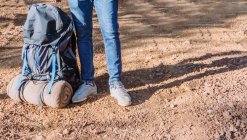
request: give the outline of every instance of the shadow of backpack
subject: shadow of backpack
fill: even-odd
[[[22,51],[22,71],[19,77],[17,88],[18,90],[25,83],[25,79],[32,80],[44,81],[48,81],[48,93],[50,93],[52,87],[55,81],[64,80],[70,84],[75,91],[78,86],[80,81],[80,77],[79,70],[77,65],[76,56],[76,42],[75,35],[73,29],[73,23],[70,17],[60,9],[56,7],[46,4],[33,4],[29,9],[28,15],[25,23],[23,28],[24,44]]]

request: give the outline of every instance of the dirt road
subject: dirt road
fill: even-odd
[[[27,12],[27,5],[33,2],[41,2],[36,0],[31,1],[15,0],[0,0],[0,139],[77,139],[134,139],[191,140],[228,139],[247,140],[247,29],[247,2],[243,0],[151,0],[120,1],[119,20],[121,35],[123,63],[123,81],[133,99],[133,106],[123,108],[117,105],[115,100],[110,97],[107,84],[108,75],[106,69],[104,49],[96,14],[94,18],[94,40],[96,77],[99,95],[79,104],[71,104],[68,108],[56,110],[47,107],[43,109],[24,103],[16,103],[6,96],[6,87],[10,79],[20,72],[20,59],[22,44],[22,26],[25,20]],[[70,12],[64,0],[63,10]]]

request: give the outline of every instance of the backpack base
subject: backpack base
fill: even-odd
[[[8,85],[7,89],[7,93],[9,97],[18,102],[24,101],[29,103],[32,104],[40,106],[46,105],[55,108],[63,108],[67,106],[70,102],[73,94],[73,90],[70,84],[67,82],[63,80],[58,81],[54,82],[50,93],[48,93],[48,90],[49,82],[45,81],[30,80],[24,79],[25,83],[21,86],[19,90],[16,89],[19,78],[19,75],[12,79]]]

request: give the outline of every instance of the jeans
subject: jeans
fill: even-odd
[[[121,56],[121,49],[119,36],[118,13],[118,0],[69,0],[69,4],[73,19],[77,36],[77,43],[81,66],[81,77],[83,81],[94,81],[94,73],[93,54],[92,31],[93,27],[92,18],[93,12],[93,7],[95,7],[104,41],[107,65],[107,69],[109,74],[109,83],[110,85],[117,81],[121,80],[122,67]]]

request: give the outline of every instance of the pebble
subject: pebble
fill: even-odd
[[[236,125],[236,127],[240,127],[241,123],[241,121],[239,120],[237,120]]]
[[[170,104],[170,107],[173,108],[177,107],[179,105],[175,104]]]
[[[233,118],[232,117],[229,111],[225,111],[224,110],[223,115],[224,118],[229,120]]]
[[[230,131],[227,131],[226,136],[228,139],[232,139],[236,136],[234,136],[234,132]]]
[[[144,62],[147,63],[150,61],[146,59],[145,60]]]
[[[35,136],[35,140],[45,140],[45,135],[44,137],[41,133]]]
[[[102,130],[96,129],[92,132],[96,135],[97,135],[107,132]]]
[[[183,45],[191,45],[191,41],[189,40],[187,40],[183,42]]]
[[[210,116],[213,112],[213,110],[212,109],[208,109],[207,112]]]
[[[234,125],[232,125],[234,124],[230,125],[229,131],[234,132],[236,132],[237,131]]]
[[[162,128],[166,127],[165,126],[165,124],[162,120],[159,127]]]
[[[63,135],[68,135],[70,131],[68,129],[64,129],[63,131]]]

